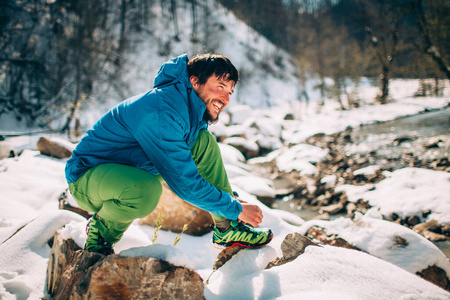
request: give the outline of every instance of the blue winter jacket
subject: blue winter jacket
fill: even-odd
[[[160,174],[175,193],[182,199],[202,209],[230,219],[237,219],[242,209],[241,204],[228,193],[217,189],[200,176],[196,165],[193,160],[190,150],[201,129],[207,129],[207,123],[202,119],[206,108],[203,102],[194,91],[190,82],[187,70],[187,55],[182,55],[167,62],[162,65],[156,76],[153,89],[144,94],[133,97],[122,102],[105,114],[84,136],[73,152],[72,156],[67,162],[65,170],[66,178],[68,183],[74,182],[87,170],[100,164],[109,163],[118,163],[136,167],[155,175]]]

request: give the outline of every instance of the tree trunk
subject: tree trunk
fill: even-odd
[[[191,37],[193,41],[196,41],[197,37],[197,19],[196,4],[194,0],[190,0],[192,9],[192,30]]]
[[[120,35],[119,44],[117,52],[117,57],[115,61],[116,66],[120,67],[122,63],[122,59],[124,51],[125,51],[126,39],[126,25],[127,19],[126,21],[127,5],[127,0],[122,0],[121,4],[120,15],[120,20],[121,24],[120,29]]]
[[[439,78],[437,77],[435,77],[435,87],[434,92],[435,96],[439,96],[441,93],[440,94],[439,82]]]
[[[80,104],[82,99],[81,98],[81,92],[80,94],[81,87],[81,83],[79,82],[76,84],[78,85],[77,88],[76,98],[75,100],[71,105],[70,111],[65,123],[61,130],[61,133],[67,133],[70,138],[71,133],[70,126],[70,125],[75,116],[75,115]]]
[[[342,93],[343,88],[342,79],[340,78],[335,79],[335,87],[337,95],[337,100],[340,106],[341,111],[342,110],[346,110],[346,109],[342,101]]]
[[[175,0],[171,0],[171,11],[174,24],[174,39],[177,41],[181,40],[179,38],[178,21],[177,17],[176,2]]]
[[[388,65],[383,65],[381,77],[381,94],[379,100],[380,104],[385,104],[387,103],[387,99],[389,95],[389,90],[390,70],[390,66]]]
[[[78,60],[76,72],[76,80],[77,88],[74,102],[70,104],[70,110],[65,123],[61,130],[61,133],[67,133],[70,139],[71,135],[71,132],[70,127],[71,123],[74,118],[77,111],[78,106],[79,107],[82,100],[81,91],[81,64],[80,60]]]

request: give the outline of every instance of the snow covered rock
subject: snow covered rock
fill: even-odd
[[[231,137],[224,139],[223,143],[228,144],[234,147],[240,151],[245,157],[247,159],[255,157],[259,155],[259,147],[257,143],[253,141],[240,137]]]
[[[54,299],[203,299],[204,284],[201,277],[194,271],[190,269],[173,265],[161,259],[141,256],[134,257],[114,255],[106,256],[81,250],[72,239],[64,240],[58,232],[54,238],[53,244],[49,259],[47,273],[47,289]]]
[[[139,225],[145,225],[156,226],[159,214],[163,213],[163,220],[161,229],[179,233],[183,231],[184,225],[188,226],[187,230],[183,232],[194,236],[199,236],[211,231],[211,227],[210,226],[213,222],[211,215],[207,212],[192,205],[184,201],[175,194],[166,183],[162,183],[163,190],[159,202],[155,210],[147,216],[139,220]]]
[[[261,155],[264,155],[270,153],[270,152],[280,148],[283,146],[282,143],[279,138],[273,137],[269,137],[259,134],[254,137],[255,142],[259,147]]]
[[[231,107],[227,110],[230,116],[230,123],[233,124],[241,124],[243,123],[253,115],[254,109],[247,105],[238,105]]]
[[[71,156],[74,149],[75,149],[75,145],[67,141],[61,139],[55,138],[48,139],[42,136],[37,143],[37,147],[40,152],[45,155],[58,158],[67,158]]]
[[[243,124],[233,125],[226,127],[226,133],[227,137],[240,137],[250,139],[258,135],[258,130],[249,126],[252,125],[247,122]]]
[[[431,212],[420,221],[425,221],[434,219],[440,224],[445,224],[450,223],[450,202],[447,197],[442,196],[450,194],[450,173],[420,168],[403,168],[393,172],[385,179],[374,185],[355,186],[349,185],[342,185],[337,187],[336,191],[345,191],[349,201],[356,202],[359,198],[368,201],[370,205],[385,217],[388,218],[394,213],[404,221],[411,216],[422,216],[425,211]],[[400,194],[396,191],[402,191]]]
[[[281,135],[283,128],[282,122],[278,120],[268,117],[259,117],[255,119],[252,125],[252,126],[257,128],[261,135],[268,137],[282,138],[281,137]]]
[[[367,215],[363,216],[358,216],[355,221],[346,218],[342,218],[331,221],[323,221],[315,220],[304,223],[300,231],[309,237],[319,241],[324,244],[362,251],[389,262],[413,274],[416,274],[450,292],[450,263],[442,252],[433,244],[418,234],[407,228],[387,221],[373,218]],[[423,255],[423,253],[428,253],[428,255]]]
[[[245,162],[246,160],[243,154],[238,150],[234,147],[230,145],[222,143],[218,143],[221,152],[222,158],[224,164],[238,165]]]
[[[311,240],[307,237],[300,234],[296,232],[287,235],[283,241],[281,245],[282,254],[283,254],[281,258],[279,257],[272,261],[268,263],[265,269],[269,269],[273,267],[282,265],[292,261],[305,252],[306,247],[311,245],[316,246],[320,246]],[[236,246],[222,250],[217,257],[214,263],[213,268],[213,272],[217,271],[221,267],[226,263],[235,255],[243,249],[252,250],[243,246],[237,245]]]
[[[271,207],[271,206],[275,200],[276,193],[273,187],[273,183],[268,179],[267,179],[249,174],[244,176],[237,176],[229,179],[232,186],[238,187],[253,195],[255,195],[259,201],[268,206]]]
[[[299,144],[290,148],[279,155],[276,159],[276,164],[279,170],[288,173],[294,170],[299,171],[301,175],[311,175],[315,174],[318,170],[313,164],[327,159],[328,151],[324,149],[310,145],[304,144]]]
[[[210,125],[208,128],[208,132],[209,131],[215,136],[217,140],[221,142],[222,140],[228,136],[227,132],[227,128],[223,122],[219,121],[218,123]]]

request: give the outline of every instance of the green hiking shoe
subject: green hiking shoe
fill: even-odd
[[[255,228],[235,220],[233,220],[229,229],[222,233],[217,229],[219,228],[214,227],[214,232],[212,240],[214,247],[222,249],[230,248],[239,245],[244,247],[255,248],[261,247],[268,244],[273,238],[273,234],[271,230],[267,228]]]
[[[87,238],[84,249],[90,252],[94,252],[105,255],[109,255],[114,254],[113,245],[106,241],[100,233],[98,229],[98,222],[102,222],[102,220],[97,214],[93,214],[95,215],[89,219],[86,228]]]

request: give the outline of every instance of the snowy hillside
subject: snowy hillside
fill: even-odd
[[[178,21],[178,31],[177,38],[173,37],[175,31],[173,22],[166,12],[162,10],[160,5],[153,5],[152,12],[154,19],[142,32],[131,37],[124,60],[124,70],[120,76],[128,92],[119,94],[115,93],[113,88],[98,87],[95,95],[91,97],[91,101],[97,98],[106,100],[99,113],[103,113],[113,105],[131,96],[145,92],[152,88],[155,75],[162,63],[186,52],[190,58],[197,53],[212,52],[222,54],[229,57],[240,73],[240,79],[229,107],[239,104],[245,104],[257,108],[271,106],[296,100],[298,80],[295,74],[296,70],[291,58],[285,53],[238,19],[230,12],[221,5],[213,0],[203,2],[209,7],[209,15],[204,15],[205,11],[198,11],[197,19],[208,18],[208,22],[200,20],[197,31],[202,33],[196,38],[192,38],[192,14],[190,5],[185,1],[178,1],[177,7]],[[98,108],[100,104],[94,103],[82,113],[89,115],[82,118],[82,122],[92,123],[99,115],[92,116],[90,107],[94,106]],[[83,127],[88,127],[93,124],[82,123]],[[208,44],[200,42],[202,40],[208,40]]]
[[[214,0],[200,1],[196,7],[196,29],[193,35],[192,8],[190,1],[176,0],[177,28],[175,28],[169,2],[155,1],[151,7],[148,24],[141,24],[141,30],[127,37],[127,45],[123,54],[122,69],[118,77],[111,77],[114,69],[112,65],[104,66],[91,94],[80,105],[77,116],[81,122],[81,127],[86,130],[104,113],[114,105],[130,97],[147,91],[153,87],[154,78],[161,64],[176,56],[186,53],[191,57],[198,53],[212,52],[222,54],[230,58],[240,72],[240,81],[237,85],[229,107],[239,104],[246,104],[256,108],[267,107],[282,103],[296,101],[298,80],[295,74],[296,69],[289,55],[285,53],[238,19],[230,12]],[[29,128],[24,124],[17,121],[13,114],[3,114],[0,118],[0,135],[24,132],[33,132],[43,129]],[[65,122],[66,114],[60,119],[53,119],[50,125],[51,129],[60,129]]]

